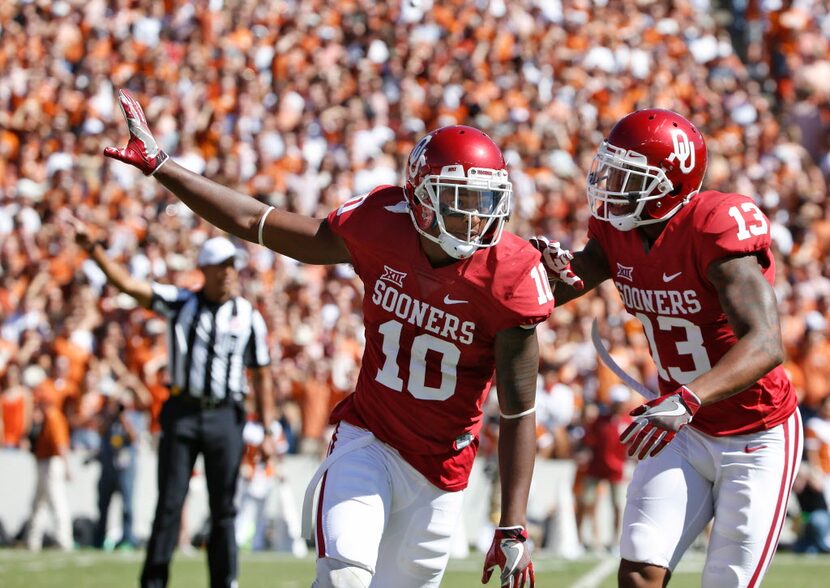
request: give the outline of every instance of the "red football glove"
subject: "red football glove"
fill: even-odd
[[[632,410],[629,414],[634,417],[633,421],[620,436],[620,441],[628,446],[628,455],[643,459],[647,456],[653,456],[659,453],[675,436],[682,427],[690,423],[701,405],[700,399],[687,387],[681,386],[677,391],[661,396]]]
[[[126,147],[122,149],[108,147],[104,148],[104,155],[134,166],[141,170],[146,175],[153,175],[168,159],[168,155],[160,149],[150,130],[140,104],[125,90],[119,90],[119,99],[122,112],[127,122],[130,137]]]
[[[526,530],[521,525],[511,527],[499,527],[495,529],[494,538],[486,556],[481,580],[482,584],[488,584],[494,567],[499,566],[502,570],[500,577],[500,586],[512,588],[533,588],[535,584],[535,577],[529,548],[526,543],[528,538]]]
[[[553,275],[555,280],[563,282],[579,291],[584,288],[584,282],[573,271],[570,263],[573,259],[573,255],[569,250],[562,248],[558,241],[550,241],[544,236],[530,237],[529,241],[535,248],[541,252],[543,261],[547,270]]]

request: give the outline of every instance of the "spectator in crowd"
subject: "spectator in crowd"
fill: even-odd
[[[272,545],[268,541],[276,541],[275,535],[269,539],[266,535],[269,525],[266,510],[267,504],[275,489],[279,491],[281,486],[285,481],[279,469],[281,459],[288,449],[288,445],[279,425],[275,425],[275,433],[280,432],[275,438],[274,455],[268,455],[261,450],[265,435],[261,427],[256,421],[248,421],[242,434],[245,440],[245,453],[243,457],[238,493],[239,506],[236,521],[236,530],[237,544],[258,551],[266,549]],[[289,505],[291,513],[279,512],[284,521],[292,520],[294,529],[288,529],[288,524],[284,525],[291,549],[295,556],[302,557],[307,553],[307,546],[300,536],[299,521],[299,514],[293,502]],[[280,499],[280,511],[284,510],[286,503]],[[274,528],[273,536],[280,531]]]
[[[101,442],[97,457],[101,468],[98,484],[98,510],[99,516],[92,545],[100,549],[105,548],[109,507],[112,496],[117,491],[122,498],[121,537],[114,545],[115,549],[135,547],[137,543],[133,533],[133,494],[137,465],[137,449],[140,433],[143,429],[143,414],[135,409],[135,401],[129,388],[124,389],[119,386],[105,394],[105,404],[97,415]]]
[[[265,508],[275,481],[275,463],[271,456],[265,455],[261,449],[265,436],[264,429],[252,420],[246,424],[243,433],[245,448],[240,473],[238,492],[238,510],[235,522],[236,543],[241,547],[257,551],[265,550],[267,546],[266,533],[267,522]]]
[[[810,462],[805,462],[797,474],[793,489],[798,505],[799,516],[796,528],[798,535],[792,550],[798,553],[830,553],[830,512],[824,496],[823,487],[822,473],[816,470]]]
[[[589,454],[582,482],[582,491],[577,495],[578,511],[590,519],[593,536],[589,539],[583,539],[582,543],[596,551],[602,549],[611,550],[617,545],[621,524],[627,486],[625,467],[628,460],[626,447],[619,440],[620,436],[632,422],[629,414],[631,394],[625,386],[619,384],[609,389],[610,405],[599,408],[596,418],[587,423],[583,444]],[[602,544],[597,511],[598,497],[606,492],[610,499],[613,516],[611,544]],[[582,530],[582,520],[578,520],[578,528]]]
[[[566,372],[573,373],[573,369],[563,366],[558,371],[554,365],[543,365],[537,383],[536,403],[537,411],[537,452],[539,456],[554,459],[567,459],[571,457],[571,444],[568,430],[574,419],[576,411],[576,403],[574,389],[565,381],[560,380],[559,375]],[[569,377],[568,382],[573,382]]]
[[[70,551],[73,547],[72,523],[67,494],[67,483],[72,479],[68,456],[70,447],[68,423],[59,405],[57,394],[53,387],[42,384],[35,391],[35,405],[32,430],[30,435],[33,451],[36,458],[37,478],[26,544],[29,550],[37,552],[41,549],[48,516],[50,509],[54,519],[55,538],[58,545],[63,551]]]
[[[830,396],[823,399],[819,407],[819,412],[805,423],[805,453],[813,476],[824,496],[826,505],[830,505]]]
[[[27,435],[31,427],[33,406],[31,391],[22,381],[21,370],[17,363],[11,362],[7,367],[0,384],[0,439],[3,448],[20,448],[27,449]]]

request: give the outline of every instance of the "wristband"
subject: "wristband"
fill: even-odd
[[[258,224],[257,238],[258,244],[264,246],[263,237],[263,230],[265,222],[268,216],[276,208],[273,206],[269,206],[264,212],[261,217]]]
[[[158,156],[161,160],[157,166],[147,175],[154,176],[163,165],[169,160],[169,156],[163,151],[159,149]]]
[[[519,413],[511,415],[507,415],[500,412],[500,417],[507,420],[512,420],[516,419],[532,414],[536,411],[536,406]]]
[[[681,386],[678,391],[684,403],[687,407],[691,415],[694,416],[701,406],[703,401],[687,386]]]

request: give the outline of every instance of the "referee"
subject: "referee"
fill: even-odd
[[[199,251],[197,263],[205,278],[203,289],[195,291],[135,279],[120,265],[107,257],[104,247],[89,237],[89,232],[81,221],[67,217],[76,232],[76,241],[102,269],[109,282],[136,299],[140,305],[166,317],[168,322],[170,396],[160,412],[161,437],[158,452],[158,502],[141,578],[142,588],[167,586],[170,562],[178,538],[182,509],[195,459],[202,452],[210,502],[211,526],[208,553],[211,588],[236,587],[237,551],[234,530],[236,481],[243,451],[244,399],[247,392],[246,368],[252,368],[252,381],[258,414],[266,431],[270,431],[274,418],[274,399],[268,371],[269,360],[264,319],[249,301],[236,295],[240,254],[228,238],[218,237],[207,240]],[[265,453],[273,453],[273,441],[264,443]]]

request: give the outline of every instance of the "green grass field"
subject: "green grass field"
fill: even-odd
[[[136,586],[142,553],[103,553],[84,551],[68,554],[53,552],[34,554],[19,550],[0,550],[0,588],[108,588]],[[314,567],[313,558],[297,559],[275,554],[242,554],[241,559],[240,587],[245,588],[308,588],[313,578]],[[536,557],[537,587],[614,588],[615,584],[616,561],[588,558],[574,562]],[[830,556],[796,556],[784,553],[776,557],[764,583],[764,588],[824,588],[830,585]],[[206,569],[204,554],[178,556],[173,567],[171,588],[189,588],[207,586]],[[479,585],[481,558],[476,556],[465,560],[452,560],[442,585],[443,588],[469,588]],[[699,587],[702,555],[689,554],[676,572],[670,586],[674,588]],[[491,579],[489,586],[496,586],[496,579]]]

